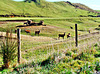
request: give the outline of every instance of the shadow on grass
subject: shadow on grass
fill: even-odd
[[[100,30],[100,28],[95,28],[95,30]]]
[[[77,30],[79,31],[83,31],[84,32],[86,30]]]

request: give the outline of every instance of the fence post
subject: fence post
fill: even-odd
[[[77,28],[77,24],[75,24],[75,40],[76,48],[78,45],[78,35]]]
[[[21,29],[17,29],[17,33],[18,45],[18,63],[22,62],[21,61],[21,36],[20,35]]]

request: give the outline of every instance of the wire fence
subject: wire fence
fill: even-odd
[[[45,37],[47,38],[45,38],[41,37],[43,38],[36,36],[36,37],[24,35],[21,35],[21,49],[22,59],[29,61],[27,62],[34,60],[42,60],[48,57],[54,53],[54,52],[58,52],[58,54],[61,50],[65,50],[66,52],[66,49],[72,50],[70,49],[76,48],[75,45],[75,37],[71,37],[67,39],[56,40]],[[85,34],[87,35],[82,35],[78,36],[79,44],[77,48],[80,50],[86,49],[87,47],[91,47],[92,45],[97,43],[100,47],[100,32],[93,32],[95,33]],[[6,33],[4,32],[0,32],[0,36],[1,38],[6,36]],[[13,38],[17,39],[15,38],[17,38],[17,34],[12,34]],[[1,40],[0,42],[1,44]]]
[[[75,37],[71,37],[67,39],[55,40],[51,40],[47,42],[36,42],[32,41],[32,40],[28,42],[26,39],[26,41],[22,40],[22,49],[23,53],[21,54],[24,54],[23,58],[26,59],[26,57],[28,61],[37,60],[42,60],[49,57],[51,55],[56,52],[58,52],[58,54],[61,50],[65,50],[66,52],[67,49],[72,50],[70,49],[75,49],[76,48],[80,50],[83,50],[87,48],[91,48],[94,44],[98,44],[100,47],[100,33],[99,32],[96,32],[92,33],[80,36],[78,38],[79,41],[77,42],[79,43],[78,47],[75,47]],[[34,40],[34,37],[33,38]]]

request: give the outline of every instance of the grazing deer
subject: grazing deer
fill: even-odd
[[[28,34],[29,33],[30,35],[30,30],[26,30],[24,31]]]
[[[64,31],[64,34],[59,34],[58,40],[60,37],[63,37],[64,40],[65,33]]]
[[[40,29],[39,31],[35,31],[35,36],[37,33],[39,37]]]

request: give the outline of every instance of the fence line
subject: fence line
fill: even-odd
[[[71,42],[75,40],[75,37],[72,37],[67,39],[61,40],[52,41],[51,43],[50,43],[45,46],[52,46],[53,50],[54,49],[53,45],[61,42],[66,42],[66,44],[64,47],[65,50],[67,45],[68,49],[69,49],[73,48]],[[100,41],[100,35],[99,37],[100,32],[95,32],[93,33],[82,35],[78,37],[80,41],[81,40],[87,39],[96,35],[98,35],[98,40],[96,41],[94,39],[94,43],[90,43],[92,44],[96,43],[98,41]],[[87,46],[87,44],[85,43],[83,44],[79,44],[78,48],[80,49],[85,46]],[[50,54],[48,56],[52,54],[53,54],[54,50],[53,51],[49,49],[51,48],[48,47],[49,51],[48,50],[46,54]],[[7,34],[4,32],[3,31],[2,36],[5,36]],[[59,46],[58,44],[57,49],[58,47],[58,51],[60,51]],[[16,37],[16,34],[11,34],[15,36],[12,37]],[[69,43],[68,45],[67,43],[68,41]],[[91,40],[90,39],[90,41],[91,41]],[[34,51],[34,50],[33,49],[33,51]],[[40,50],[40,52],[41,52],[41,51]],[[28,54],[28,53],[27,52],[27,54]],[[45,54],[44,55],[45,57]],[[47,56],[46,55],[46,57],[47,57]],[[33,57],[32,56],[32,58],[33,58]]]
[[[41,60],[42,59],[43,60],[43,58],[45,56],[45,58],[48,58],[50,55],[52,55],[54,52],[57,52],[57,53],[60,52],[62,50],[66,51],[68,48],[70,50],[76,48],[73,44],[72,44],[70,39],[74,40],[75,38],[74,37],[73,38],[69,38],[69,40],[60,40],[58,42],[55,41],[51,41],[51,43],[50,44],[47,44],[45,45],[46,48],[45,49],[47,49],[47,52],[45,54],[42,54],[42,56],[39,56]],[[89,34],[87,35],[87,34],[86,35],[79,36],[81,42],[81,40],[84,40],[84,42],[83,41],[81,43],[79,43],[79,46],[77,47],[77,49],[81,50],[81,51],[88,48],[91,48],[93,45],[97,43],[100,46],[100,33],[99,32],[95,32],[95,33]],[[55,51],[56,49],[54,47],[55,42],[56,44],[62,42],[66,43],[66,45],[64,45],[64,48],[61,49],[59,48],[59,45],[56,46],[57,47],[57,51]],[[34,59],[34,60],[38,58],[32,57],[33,56],[29,57],[29,61],[30,61],[30,58],[32,59]],[[50,47],[52,48],[52,50],[50,50]],[[83,36],[83,37],[85,37],[85,38],[81,38]],[[41,53],[41,51],[38,52]],[[41,48],[42,46],[40,47]],[[66,47],[68,47],[66,48]],[[33,51],[34,52],[34,50]],[[90,38],[90,39],[89,39]],[[69,42],[69,43],[68,42]],[[73,42],[74,43],[74,42]],[[68,44],[67,43],[68,43]],[[30,50],[31,51],[31,50]]]

